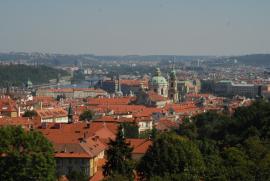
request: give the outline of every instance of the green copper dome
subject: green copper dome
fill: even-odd
[[[153,78],[152,76],[151,83],[153,85],[158,85],[167,84],[167,80],[162,76],[154,76]]]
[[[152,77],[151,82],[152,85],[163,85],[167,84],[167,80],[161,75],[161,72],[159,68],[156,68],[155,74],[156,75]]]

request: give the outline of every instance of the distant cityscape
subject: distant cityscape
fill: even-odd
[[[245,109],[249,110],[260,101],[268,101],[270,97],[270,78],[269,65],[270,55],[254,55],[234,57],[194,56],[176,56],[172,55],[160,56],[106,56],[84,55],[69,55],[30,53],[1,53],[0,58],[0,77],[2,81],[0,93],[0,127],[18,126],[27,132],[35,130],[40,133],[52,144],[54,166],[53,171],[59,180],[72,179],[100,180],[109,178],[126,180],[131,174],[133,178],[149,180],[153,175],[147,175],[149,170],[160,168],[156,167],[151,168],[146,165],[149,154],[163,154],[152,152],[154,147],[167,150],[171,148],[156,145],[167,139],[176,141],[174,137],[168,138],[164,135],[176,134],[181,139],[191,140],[195,139],[200,140],[200,136],[193,138],[188,131],[195,131],[190,127],[190,124],[198,128],[198,136],[205,128],[199,127],[206,124],[210,127],[221,123],[199,123],[201,116],[206,116],[205,122],[215,119],[223,121],[228,119],[236,120],[240,110]],[[131,167],[132,172],[120,170],[116,171],[121,176],[111,175],[115,169],[119,169],[119,165],[113,166],[113,160],[122,158],[126,154],[130,154],[129,160],[137,163],[139,168]],[[189,178],[196,180],[205,180],[200,178],[208,176],[207,167],[202,173],[193,173]],[[210,138],[215,140],[214,146],[220,146],[221,157],[225,162],[227,158],[223,157],[223,145],[216,140],[227,141],[224,137],[220,138]],[[123,152],[116,158],[114,151],[126,147],[132,147],[129,153]],[[220,131],[214,134],[223,134],[226,128],[215,127],[209,132]],[[0,155],[4,158],[9,158],[8,153],[0,150]],[[236,124],[229,127],[240,131]],[[230,175],[224,175],[225,179],[233,180]],[[229,136],[237,133],[229,131],[225,134]],[[223,126],[234,124],[229,121],[225,122]],[[189,163],[193,169],[197,169],[194,163]],[[160,134],[158,138],[153,137],[154,133]],[[233,145],[232,138],[228,138],[231,142],[225,143]],[[265,129],[258,126],[255,130]],[[206,161],[204,166],[211,164]],[[229,163],[226,168],[233,165]],[[123,159],[123,164],[128,160]],[[162,176],[155,172],[161,179]],[[173,156],[172,152],[167,155]],[[206,138],[207,133],[203,133]],[[175,147],[175,151],[179,148]]]

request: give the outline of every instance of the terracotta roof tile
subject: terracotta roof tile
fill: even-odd
[[[145,154],[148,149],[151,144],[152,146],[152,141],[148,139],[128,139],[126,140],[133,148],[133,149],[132,153],[139,154]]]
[[[131,97],[122,97],[120,98],[88,98],[88,103],[91,105],[127,105],[135,98]]]

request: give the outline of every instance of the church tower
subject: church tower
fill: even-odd
[[[121,97],[123,96],[123,93],[121,89],[121,84],[120,75],[118,74],[117,73],[116,80],[114,80],[114,87],[115,91],[114,91],[116,96]]]
[[[68,123],[72,123],[73,121],[73,110],[71,104],[70,104],[68,108]]]
[[[173,66],[169,76],[169,88],[168,92],[170,100],[171,100],[175,103],[179,101],[179,97],[178,93],[177,82],[176,72],[174,68],[174,66]]]

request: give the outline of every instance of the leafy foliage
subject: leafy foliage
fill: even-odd
[[[26,110],[23,115],[23,117],[33,117],[37,115],[37,112],[33,110]]]
[[[138,138],[139,136],[139,129],[138,125],[137,125],[133,123],[124,123],[122,124],[124,131],[124,136],[127,138]]]
[[[52,145],[41,133],[34,131],[26,132],[20,127],[7,126],[0,128],[0,153],[1,157],[0,162],[0,180],[13,181],[20,180],[37,181],[35,180],[48,181],[55,180],[55,166],[54,153]]]
[[[185,121],[179,128],[177,132],[179,135],[184,136],[191,140],[197,144],[203,157],[207,169],[205,170],[204,177],[205,180],[253,180],[257,181],[270,179],[269,155],[270,153],[269,145],[270,131],[270,103],[260,100],[248,107],[239,107],[231,117],[213,112],[209,112],[196,116],[190,121]]]
[[[115,175],[112,175],[104,179],[103,181],[126,181],[130,179],[131,178],[129,178],[126,176],[121,175],[117,174],[113,174]]]
[[[93,112],[89,110],[85,110],[79,117],[79,120],[84,121],[91,121],[93,117]]]
[[[73,172],[70,172],[67,176],[68,180],[73,181],[88,181],[89,179],[85,173],[83,172],[71,171]]]
[[[130,147],[130,144],[126,143],[126,141],[124,137],[122,129],[123,129],[122,126],[119,126],[119,129],[115,140],[110,140],[108,152],[107,150],[107,161],[105,165],[103,167],[103,174],[106,176],[110,176],[121,175],[127,177],[131,179],[133,178],[133,174],[134,164],[131,158],[131,155],[133,148]]]
[[[138,166],[138,171],[141,177],[149,179],[156,176],[163,178],[168,178],[172,179],[173,177],[178,178],[181,180],[199,180],[200,176],[202,176],[204,169],[204,164],[203,159],[200,152],[198,148],[195,144],[190,141],[179,136],[174,134],[163,134],[154,140],[153,144],[142,159]]]
[[[34,84],[38,84],[47,83],[52,79],[56,79],[59,73],[63,76],[69,75],[66,71],[45,66],[38,66],[38,67],[23,65],[14,65],[10,64],[12,65],[0,65],[0,80],[4,80],[0,82],[0,87],[5,87],[8,85],[18,86],[22,86],[24,84],[30,79],[33,83]]]

